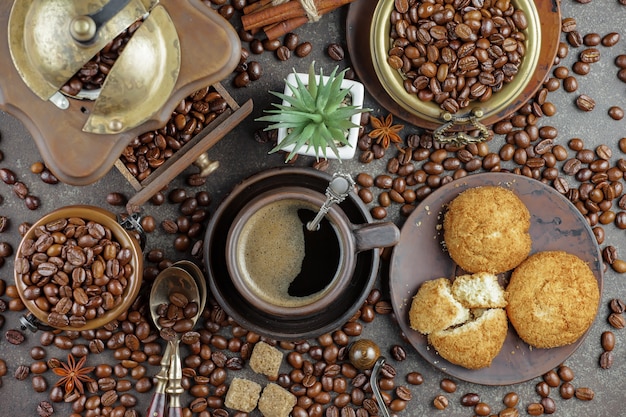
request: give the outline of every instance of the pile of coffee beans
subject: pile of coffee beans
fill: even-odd
[[[197,302],[189,300],[183,293],[178,292],[174,292],[168,295],[168,303],[163,303],[158,306],[156,312],[158,317],[157,322],[158,326],[163,328],[160,333],[165,340],[169,340],[178,334],[187,333],[193,328],[194,323],[194,319],[198,313],[199,307]],[[173,333],[164,329],[172,329]]]
[[[363,417],[379,415],[379,404],[374,400],[369,380],[370,371],[360,371],[349,362],[348,351],[350,343],[361,335],[364,324],[373,321],[377,314],[389,314],[389,302],[382,299],[381,290],[373,289],[361,309],[341,328],[310,341],[281,342],[263,337],[240,326],[231,319],[211,297],[208,301],[206,309],[202,312],[198,330],[181,339],[183,372],[182,384],[185,390],[183,397],[183,416],[229,416],[229,411],[223,407],[229,373],[243,370],[255,344],[264,341],[282,350],[290,370],[279,375],[275,381],[298,397],[293,416],[358,416]],[[147,295],[143,293],[117,320],[98,329],[81,331],[43,331],[39,337],[39,344],[31,349],[32,364],[21,364],[15,368],[14,378],[22,380],[32,377],[34,390],[44,392],[49,389],[50,405],[64,402],[71,404],[72,416],[82,415],[86,416],[105,415],[131,417],[139,415],[136,409],[137,394],[148,393],[154,385],[148,367],[160,365],[162,350],[158,333],[151,324],[147,307]],[[54,357],[44,360],[52,348],[67,352],[77,358],[86,357],[95,369],[87,375],[94,381],[85,383],[85,393],[66,393],[62,386],[52,386],[56,379],[51,370],[61,365],[62,361]],[[393,361],[388,361],[381,371],[380,386],[386,406],[395,413],[404,410],[412,399],[412,386],[420,385],[423,381],[421,374],[413,372],[406,378],[406,384],[399,383]],[[167,317],[171,305],[189,305],[176,294],[164,309],[163,317]],[[106,350],[112,352],[114,362],[98,363],[98,355]],[[172,263],[162,258],[155,268],[160,271]],[[150,251],[147,259],[160,259]],[[20,345],[24,338],[15,341]],[[403,357],[396,347],[396,354]],[[0,365],[0,375],[4,374]]]
[[[151,173],[162,165],[195,136],[229,108],[228,101],[212,87],[204,87],[188,96],[180,102],[164,127],[154,131],[147,132],[132,140],[122,153],[120,159],[124,164],[130,174],[140,182],[145,180]]]
[[[120,33],[80,69],[61,89],[65,94],[75,97],[83,90],[96,90],[102,87],[103,83],[115,62],[134,33],[142,25],[142,20],[138,20]]]
[[[524,11],[515,7],[514,3],[507,0],[494,2],[456,0],[450,4],[442,1],[430,2],[411,2],[407,0],[396,0],[390,17],[392,42],[387,61],[392,69],[401,71],[404,79],[404,89],[424,102],[434,101],[444,110],[453,114],[466,107],[473,101],[486,102],[506,84],[513,81],[526,54],[524,30],[528,29],[528,22]]]
[[[32,301],[37,308],[47,314],[47,321],[51,326],[60,327],[70,326],[79,328],[85,325],[88,321],[102,316],[119,304],[134,272],[131,262],[132,254],[130,249],[122,247],[110,229],[96,222],[74,217],[55,220],[33,230],[32,237],[24,239],[20,252],[16,257],[14,267],[17,278],[25,285],[23,293],[26,300]]]

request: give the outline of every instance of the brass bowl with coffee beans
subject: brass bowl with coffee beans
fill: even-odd
[[[479,129],[486,135],[488,130],[480,122],[486,120],[493,124],[495,118],[502,118],[516,109],[510,109],[536,75],[542,44],[542,34],[539,14],[533,0],[457,0],[453,2],[410,2],[406,0],[385,0],[378,3],[373,15],[370,33],[370,47],[374,69],[385,91],[404,109],[424,121],[424,128],[445,126],[451,131]]]
[[[77,205],[63,207],[49,213],[34,223],[23,237],[15,256],[14,277],[19,296],[27,308],[41,324],[63,330],[87,330],[101,327],[114,320],[127,311],[137,296],[142,283],[143,267],[143,257],[139,242],[120,225],[113,214],[106,210],[93,206]]]

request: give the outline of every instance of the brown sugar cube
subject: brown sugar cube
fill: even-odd
[[[234,377],[231,383],[225,398],[224,405],[229,408],[248,413],[252,411],[256,408],[262,388],[258,383],[246,379]]]
[[[252,352],[249,363],[254,372],[265,375],[272,379],[277,379],[283,356],[282,352],[276,348],[264,342],[261,341],[256,343]]]
[[[258,403],[259,410],[263,415],[265,417],[288,417],[297,402],[296,396],[275,383],[270,383],[264,388]]]

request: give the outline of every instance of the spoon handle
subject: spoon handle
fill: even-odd
[[[165,417],[166,402],[167,400],[165,392],[168,380],[168,375],[171,359],[171,347],[172,343],[168,343],[162,356],[161,363],[161,368],[159,372],[156,376],[157,380],[155,391],[146,414],[147,417]]]
[[[167,394],[169,394],[169,405],[167,412],[168,417],[182,417],[182,408],[180,400],[180,395],[185,391],[181,384],[182,376],[182,370],[179,349],[179,340],[175,339],[173,343],[172,350],[171,360],[168,377],[169,383],[166,389]]]
[[[166,394],[162,392],[155,392],[153,396],[149,407],[146,414],[146,417],[165,417],[166,401]]]
[[[390,417],[389,411],[386,406],[378,385],[378,377],[380,373],[382,367],[385,363],[385,358],[381,356],[376,361],[372,370],[370,378],[370,385],[377,401],[378,402],[380,415],[382,417]]]

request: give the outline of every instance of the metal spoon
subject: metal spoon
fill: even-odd
[[[169,339],[161,361],[161,371],[156,375],[157,383],[154,395],[147,412],[148,417],[160,417],[164,416],[175,417],[182,415],[182,408],[180,402],[180,394],[184,391],[181,384],[182,374],[179,351],[179,337]],[[184,269],[177,267],[171,267],[165,269],[158,275],[153,284],[150,296],[150,309],[151,317],[157,327],[161,332],[162,328],[158,321],[159,316],[157,310],[160,305],[169,303],[169,294],[176,292],[182,293],[192,302],[196,302],[200,308],[206,304],[206,290],[202,295],[193,276]],[[202,311],[199,307],[198,312],[192,319],[194,326]],[[168,409],[166,415],[166,393],[170,396]]]
[[[199,267],[193,262],[186,260],[181,260],[174,263],[171,267],[180,268],[184,270],[192,276],[195,281],[199,291],[200,299],[199,310],[200,314],[203,312],[205,307],[208,296],[208,292],[206,279],[203,273]]]
[[[311,231],[315,231],[319,229],[319,224],[330,209],[332,205],[340,203],[348,196],[350,191],[355,185],[354,181],[349,174],[338,172],[333,175],[333,176],[325,192],[326,200],[318,212],[314,219],[307,223],[306,226],[307,230]]]

